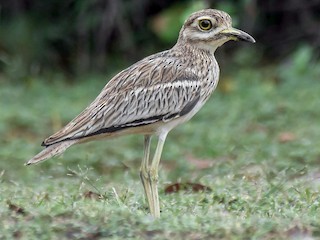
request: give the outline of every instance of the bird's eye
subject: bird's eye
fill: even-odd
[[[211,29],[212,27],[213,26],[211,21],[207,19],[202,19],[201,21],[200,19],[198,24],[201,30],[207,31]]]

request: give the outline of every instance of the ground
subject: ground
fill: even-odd
[[[54,79],[49,82],[37,77],[22,84],[0,82],[0,132],[1,136],[0,163],[0,239],[249,239],[312,239],[320,236],[320,137],[320,97],[319,79],[314,72],[293,72],[274,67],[257,70],[242,69],[231,75],[223,75],[219,87],[205,106],[191,121],[171,132],[165,145],[161,163],[159,186],[161,206],[161,219],[153,220],[149,215],[138,173],[143,149],[143,136],[131,136],[74,146],[62,156],[35,166],[25,167],[24,163],[41,149],[41,141],[77,115],[99,92],[105,84],[104,78],[94,77],[69,83]],[[197,183],[211,189],[207,191],[181,191],[174,193],[166,193],[167,187],[176,183]]]

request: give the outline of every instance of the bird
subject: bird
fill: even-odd
[[[26,165],[38,163],[55,156],[62,154],[65,150],[73,145],[99,139],[117,137],[130,134],[144,135],[144,151],[140,169],[140,176],[151,216],[156,219],[160,217],[160,209],[158,191],[158,169],[163,148],[168,133],[177,126],[187,121],[195,115],[208,99],[217,86],[219,79],[219,67],[214,55],[217,48],[230,40],[254,43],[255,39],[247,33],[232,26],[232,20],[229,14],[223,11],[214,9],[204,9],[193,13],[186,19],[180,31],[176,44],[170,49],[146,57],[118,73],[106,84],[100,93],[91,104],[59,131],[44,140],[42,144],[45,148],[39,153],[28,161]],[[157,138],[157,145],[152,157],[150,157],[150,148],[152,137]]]

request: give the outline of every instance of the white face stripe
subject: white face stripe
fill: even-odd
[[[232,21],[230,16],[226,13],[221,11],[213,10],[204,10],[196,14],[190,16],[192,17],[186,21],[186,23],[180,33],[181,40],[188,42],[201,49],[207,50],[214,53],[217,48],[226,42],[233,39],[225,35],[220,34],[221,31],[227,29],[232,26]],[[207,31],[202,29],[199,25],[201,20],[205,19],[210,20],[213,26],[213,27],[207,30]],[[202,27],[203,28],[207,27]]]
[[[216,19],[210,16],[206,16],[208,15],[204,16],[203,16],[196,18],[190,26],[194,29],[193,30],[189,29],[186,29],[184,33],[185,36],[190,35],[190,32],[194,39],[207,39],[221,31],[227,27],[223,26],[216,26]],[[207,31],[201,29],[199,26],[199,21],[205,19],[207,19],[211,21],[213,26],[214,27]]]
[[[206,16],[201,16],[195,19],[199,21],[200,20],[207,19],[214,20],[215,22],[214,18],[213,18],[210,16],[204,15]]]
[[[219,40],[214,40],[210,42],[206,41],[205,42],[201,42],[201,40],[206,40],[211,38],[215,35],[219,33],[221,31],[227,28],[225,25],[217,26],[216,20],[212,17],[208,16],[202,16],[197,18],[196,18],[190,26],[192,28],[187,28],[183,33],[184,37],[187,38],[187,36],[192,36],[192,39],[196,41],[200,41],[200,42],[196,44],[203,49],[209,50],[214,52],[217,48],[230,39],[227,38],[223,38]],[[211,21],[212,21],[213,27],[213,28],[207,31],[203,30],[199,27],[199,21],[204,19],[207,19]]]

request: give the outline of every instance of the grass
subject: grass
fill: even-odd
[[[46,82],[39,78],[33,79],[27,84],[16,85],[6,82],[0,82],[0,132],[1,136],[0,163],[0,239],[290,239],[312,239],[320,236],[320,147],[320,110],[320,86],[314,70],[291,75],[278,67],[253,71],[244,69],[222,79],[220,86],[202,110],[189,122],[171,132],[166,143],[162,159],[159,185],[162,211],[161,219],[155,221],[149,216],[138,174],[142,153],[143,137],[131,136],[72,147],[63,156],[32,167],[23,166],[24,162],[41,150],[40,144],[43,139],[58,129],[82,110],[98,93],[105,83],[102,78],[92,78],[70,84],[59,81]],[[189,182],[200,183],[211,188],[211,192],[182,192],[165,194],[165,187],[176,182]]]

